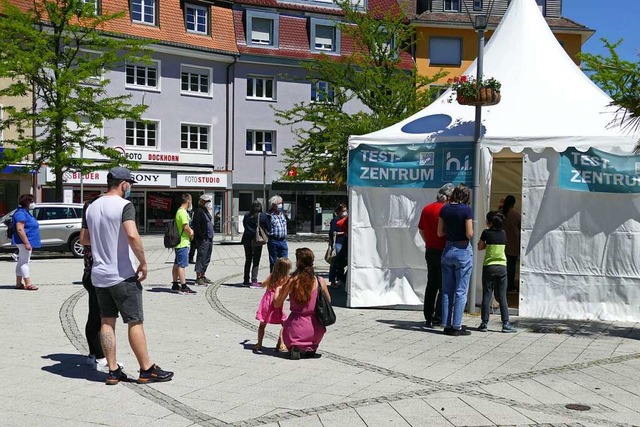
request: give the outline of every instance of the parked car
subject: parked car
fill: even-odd
[[[35,251],[60,252],[71,252],[74,257],[83,257],[84,253],[84,249],[79,240],[79,236],[81,228],[83,205],[79,204],[49,203],[37,203],[31,213],[39,223],[40,229],[42,247]],[[15,248],[6,234],[7,224],[15,210],[0,218],[0,252],[14,252]]]

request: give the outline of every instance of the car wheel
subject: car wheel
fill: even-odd
[[[70,249],[71,252],[73,256],[79,258],[84,256],[84,246],[80,243],[80,239],[79,235],[77,235],[72,238],[69,245]]]

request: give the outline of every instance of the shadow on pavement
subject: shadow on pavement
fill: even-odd
[[[615,325],[612,322],[598,321],[551,319],[523,318],[519,318],[516,325],[520,330],[527,330],[532,333],[557,334],[566,334],[576,336],[584,336],[599,335],[624,338],[640,340],[640,332],[633,329],[632,324],[628,327]]]
[[[237,283],[222,283],[221,286],[232,287],[241,288],[245,288],[249,289],[249,287],[245,285],[241,282]]]
[[[147,289],[146,290],[147,292],[162,293],[174,293],[171,289],[170,287],[156,287],[158,286]]]
[[[93,382],[104,382],[107,374],[93,370],[93,367],[86,364],[86,356],[75,354],[56,353],[41,357],[44,359],[48,359],[59,363],[55,365],[42,367],[42,370],[54,374],[67,378],[78,379],[82,379]]]
[[[17,289],[15,285],[0,285],[0,289],[15,290],[23,290],[21,289]]]
[[[377,319],[376,321],[380,323],[386,324],[395,329],[409,330],[425,332],[429,333],[442,334],[442,328],[428,328],[424,327],[425,321],[410,321],[406,320],[384,319]]]

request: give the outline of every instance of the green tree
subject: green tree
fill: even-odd
[[[623,40],[612,43],[603,38],[602,41],[609,52],[609,56],[597,55],[583,53],[579,56],[583,62],[583,68],[593,81],[611,96],[613,105],[620,107],[620,113],[617,120],[630,131],[637,133],[640,129],[640,61],[636,62],[627,61],[620,58],[616,50]],[[640,141],[636,147],[636,152],[640,152]]]
[[[278,124],[291,126],[296,135],[297,141],[295,145],[284,150],[285,180],[323,180],[338,186],[345,184],[347,171],[347,144],[349,136],[366,134],[394,124],[428,105],[433,100],[433,91],[428,90],[428,85],[445,76],[443,71],[430,78],[418,75],[415,65],[408,66],[400,52],[411,48],[415,39],[415,28],[398,12],[394,13],[375,9],[364,12],[350,6],[350,1],[340,2],[344,15],[344,21],[337,21],[336,25],[353,46],[353,53],[338,57],[322,54],[317,59],[305,61],[301,64],[307,75],[304,79],[316,84],[316,101],[296,103],[290,110],[276,110],[276,120]],[[353,115],[344,111],[345,103],[357,99],[367,108]],[[295,166],[298,176],[287,176],[286,172]]]
[[[128,59],[145,60],[148,53],[145,47],[149,41],[120,38],[104,31],[105,24],[122,16],[124,12],[97,14],[95,2],[78,0],[35,0],[29,10],[22,10],[7,0],[3,0],[0,21],[0,76],[9,79],[9,85],[0,90],[0,95],[10,97],[32,97],[32,107],[4,106],[7,116],[1,127],[16,129],[18,137],[4,142],[16,149],[6,150],[0,164],[25,162],[36,170],[46,163],[55,173],[55,198],[61,201],[63,196],[63,172],[70,170],[87,172],[95,169],[120,165],[135,166],[116,150],[106,146],[107,138],[98,134],[105,120],[122,119],[139,119],[147,106],[129,104],[130,96],[107,96],[106,86],[110,83],[103,73],[119,67]],[[90,160],[80,159],[79,152],[80,148],[101,154],[107,161],[98,166]]]

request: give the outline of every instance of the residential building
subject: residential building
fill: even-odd
[[[447,79],[462,74],[478,56],[478,36],[472,27],[469,13],[474,19],[477,14],[487,14],[492,6],[486,38],[488,41],[508,7],[510,0],[398,0],[405,14],[417,27],[416,43],[414,54],[419,75],[432,76],[441,70],[448,72],[448,76],[435,83],[445,86]],[[569,55],[578,65],[582,45],[593,35],[594,31],[562,15],[562,0],[531,0],[536,2],[554,34]]]

